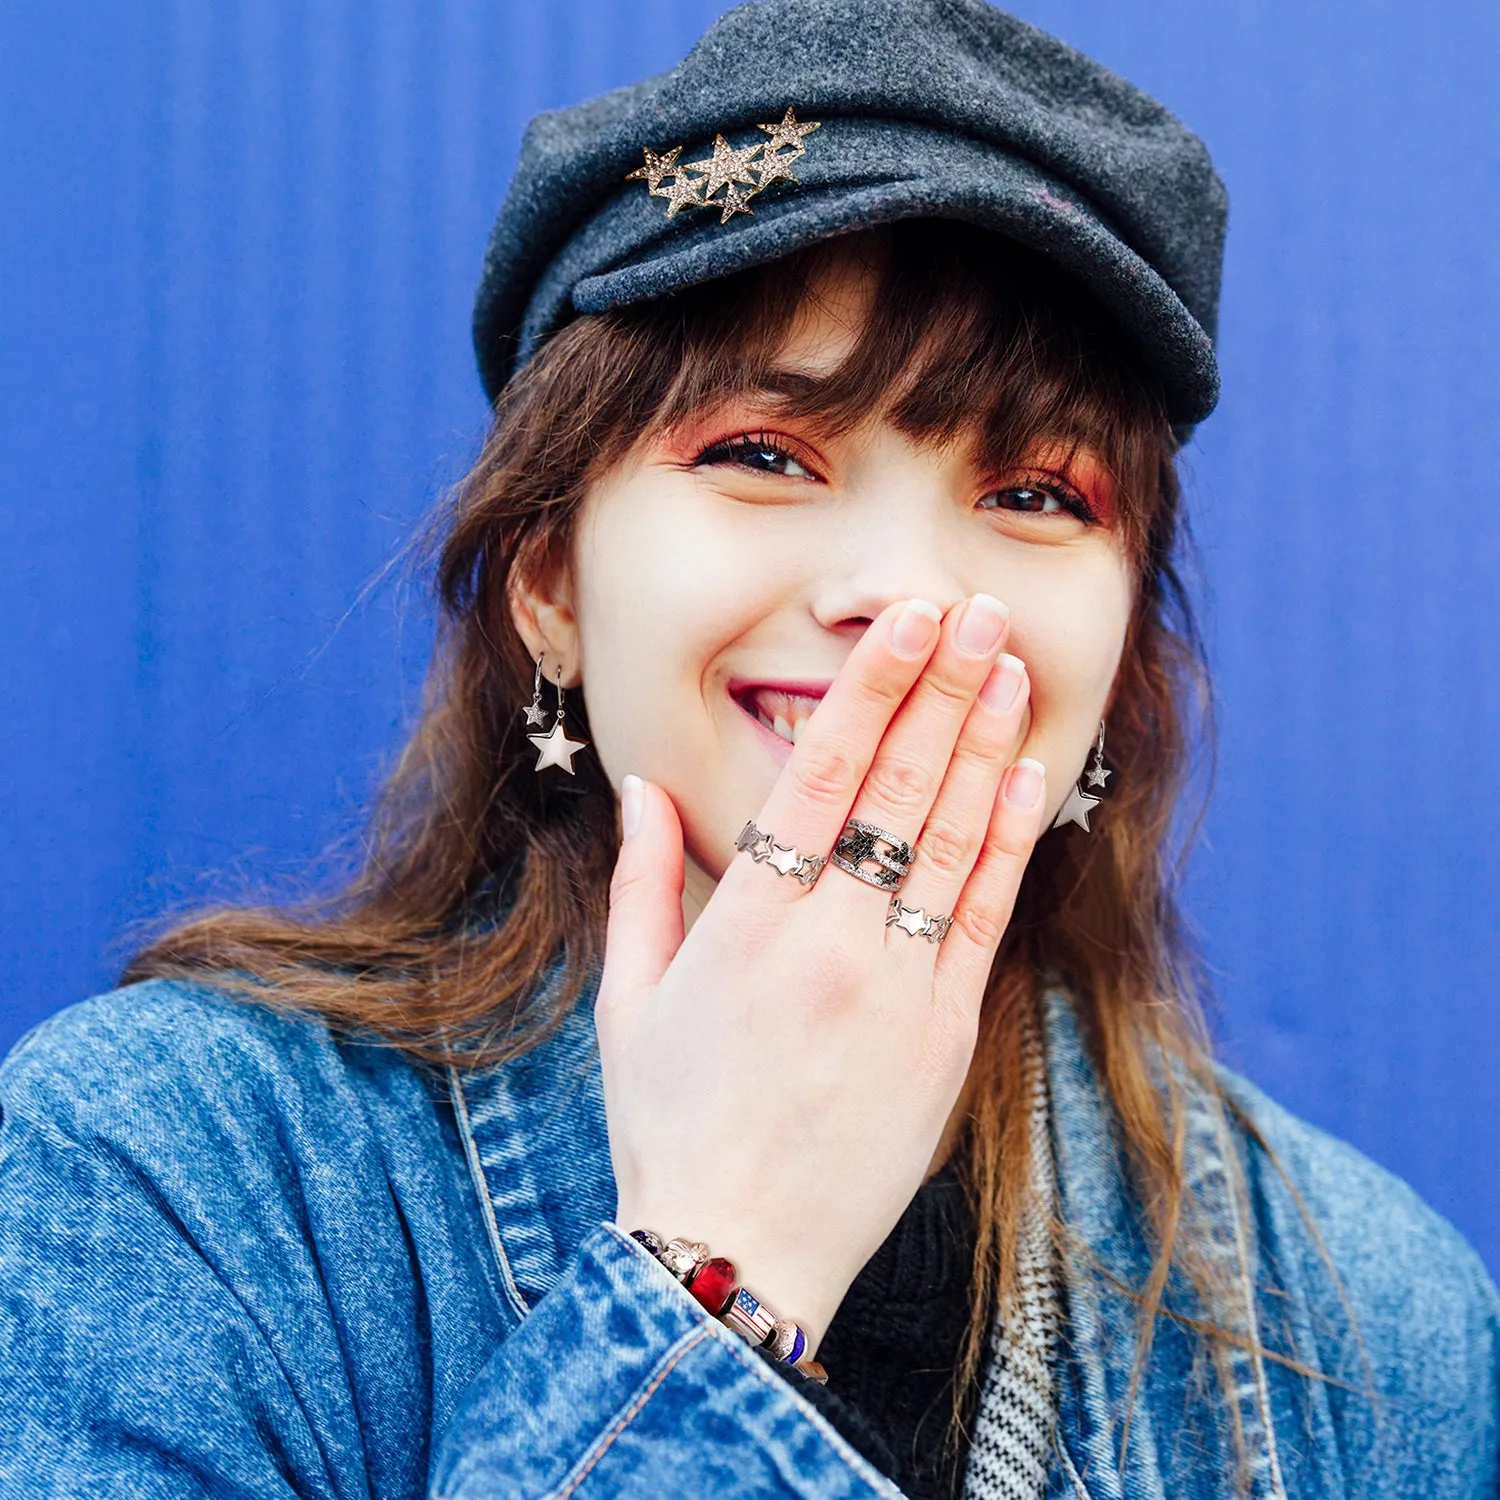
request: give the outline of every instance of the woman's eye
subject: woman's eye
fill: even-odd
[[[1090,522],[1095,518],[1085,501],[1060,487],[1037,484],[1020,484],[989,493],[980,503],[982,508],[1007,511],[1012,513],[1044,515],[1065,514]]]
[[[720,442],[703,451],[695,461],[699,465],[731,463],[759,472],[779,477],[812,478],[812,473],[790,452],[774,442],[745,436]]]

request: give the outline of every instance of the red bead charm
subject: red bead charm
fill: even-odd
[[[688,1285],[688,1289],[696,1300],[714,1317],[719,1317],[726,1311],[737,1292],[737,1271],[732,1262],[723,1258],[711,1258],[700,1267]]]

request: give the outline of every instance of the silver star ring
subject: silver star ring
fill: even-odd
[[[953,922],[952,915],[928,915],[923,908],[910,908],[901,904],[897,896],[893,893],[886,922],[887,927],[895,925],[912,937],[924,936],[934,944],[940,943],[946,935]]]
[[[780,875],[792,875],[808,888],[814,885],[827,861],[826,856],[802,856],[795,847],[778,845],[771,834],[761,832],[752,820],[747,822],[736,840],[736,849],[750,853],[753,860],[770,864]]]

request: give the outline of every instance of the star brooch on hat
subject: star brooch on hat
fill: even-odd
[[[780,123],[757,125],[770,139],[737,148],[730,145],[721,132],[715,135],[713,155],[695,162],[680,162],[681,144],[661,154],[644,147],[644,165],[627,174],[626,180],[645,180],[650,194],[667,199],[666,217],[672,218],[684,207],[708,207],[721,209],[721,225],[738,213],[753,214],[748,201],[776,181],[798,183],[789,165],[806,152],[803,138],[820,127],[821,122],[797,122],[793,107],[788,106]]]

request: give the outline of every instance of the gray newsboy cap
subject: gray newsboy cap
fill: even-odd
[[[919,217],[955,219],[992,229],[1045,255],[1085,285],[1115,316],[1165,386],[1172,422],[1187,427],[1212,411],[1220,383],[1213,349],[1228,198],[1201,141],[1149,96],[1061,42],[980,0],[753,0],[723,14],[675,69],[571,108],[539,115],[527,128],[519,165],[492,232],[476,299],[473,330],[481,376],[492,399],[546,337],[576,316],[652,299],[765,261],[854,228]],[[653,154],[682,144],[681,165],[711,158],[719,133],[738,149],[775,142],[762,125],[779,123],[790,105],[801,122],[822,122],[795,159],[795,183],[775,181],[721,223],[720,209],[734,184],[716,187],[713,205],[676,211],[650,188],[670,189],[674,179],[626,180]],[[713,181],[701,172],[685,174],[690,194]],[[742,159],[738,182],[756,182]]]

